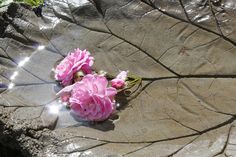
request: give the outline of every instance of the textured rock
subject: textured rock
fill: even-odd
[[[5,145],[19,149],[27,156],[81,156],[85,157],[94,156],[112,156],[117,157],[121,156],[136,157],[168,156],[185,157],[193,156],[212,157],[236,156],[235,140],[236,132],[235,120],[236,116],[235,98],[236,88],[236,36],[235,32],[236,16],[236,3],[232,0],[207,0],[203,1],[187,0],[87,0],[79,1],[47,0],[41,17],[37,17],[29,6],[15,4],[11,4],[7,11],[0,14],[0,133],[0,142]],[[74,119],[66,108],[60,104],[55,94],[59,89],[53,77],[52,69],[69,51],[78,47],[89,50],[96,59],[94,69],[107,71],[111,74],[115,74],[120,70],[128,70],[132,73],[143,78],[143,86],[136,91],[129,97],[121,102],[122,106],[115,115],[105,122],[95,124],[80,122]]]

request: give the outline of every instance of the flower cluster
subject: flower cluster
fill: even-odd
[[[88,121],[102,121],[107,119],[116,109],[115,101],[114,98],[117,93],[117,89],[121,89],[126,87],[127,72],[122,70],[118,76],[110,81],[104,76],[98,74],[92,70],[92,66],[94,62],[94,59],[87,50],[81,50],[78,48],[66,56],[55,69],[55,79],[61,83],[64,88],[56,94],[60,96],[61,101],[68,103],[70,106],[72,113],[80,118],[80,119]]]

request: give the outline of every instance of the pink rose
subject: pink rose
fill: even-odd
[[[125,71],[121,71],[116,77],[115,79],[111,80],[111,86],[117,89],[120,89],[124,87],[125,85],[125,81],[127,77],[127,73],[129,72]]]
[[[89,74],[85,76],[84,76],[82,80],[76,83],[61,90],[58,94],[61,95],[68,94],[68,89],[71,95],[69,99],[69,101],[72,113],[73,113],[82,119],[88,121],[102,121],[106,119],[113,113],[115,109],[114,96],[115,96],[117,92],[115,88],[111,87],[107,87],[108,85],[108,80],[103,76]]]
[[[57,95],[59,95],[62,102],[69,102],[69,98],[71,97],[71,92],[73,88],[73,85],[69,85],[71,86],[67,86],[65,87],[56,94]]]
[[[66,86],[71,84],[75,73],[81,70],[86,74],[90,74],[92,72],[91,67],[93,65],[94,61],[94,59],[87,50],[83,50],[83,51],[78,48],[72,52],[67,55],[56,68],[55,71],[55,79],[59,81],[61,81],[62,85]]]

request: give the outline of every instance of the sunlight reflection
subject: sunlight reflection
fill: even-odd
[[[8,89],[12,89],[15,85],[14,83],[10,83],[8,86]]]
[[[14,80],[18,74],[18,72],[16,71],[11,75],[10,80]]]
[[[28,57],[26,57],[18,63],[18,66],[21,67],[27,62],[28,62],[30,58]]]
[[[53,29],[55,27],[56,27],[57,24],[60,23],[60,19],[59,18],[51,17],[48,16],[47,18],[50,19],[51,23],[50,21],[50,24],[44,25],[39,25],[40,29],[39,27],[40,30]]]
[[[92,151],[88,150],[89,151],[85,151],[84,154],[85,155],[91,155],[92,153]]]
[[[37,48],[37,50],[42,50],[46,47],[43,45],[39,45]]]
[[[120,103],[117,103],[116,106],[118,109],[120,107]]]
[[[54,104],[50,105],[47,107],[49,111],[49,113],[54,114],[59,114],[59,112],[62,106],[58,104]]]

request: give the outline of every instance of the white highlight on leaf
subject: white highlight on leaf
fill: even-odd
[[[118,109],[120,107],[120,103],[117,103],[116,106]]]
[[[37,50],[41,50],[45,49],[45,46],[43,45],[39,45],[37,48]]]
[[[28,57],[26,57],[18,63],[18,66],[21,67],[27,62],[28,62],[30,58]]]
[[[16,71],[11,75],[10,80],[14,80],[18,74],[18,72]]]
[[[60,23],[61,20],[59,18],[55,17],[49,17],[49,16],[46,18],[50,19],[51,22],[46,25],[45,26],[45,22],[44,25],[39,24],[39,29],[41,30],[54,29],[52,28],[56,27],[57,24]]]
[[[47,107],[49,111],[49,113],[54,114],[58,114],[60,110],[61,106],[62,105],[57,104],[53,104],[51,105],[50,105]]]
[[[82,154],[88,155],[92,155],[92,151],[88,150],[89,151],[86,151]]]
[[[11,82],[8,86],[8,89],[12,89],[15,85],[15,84]]]

